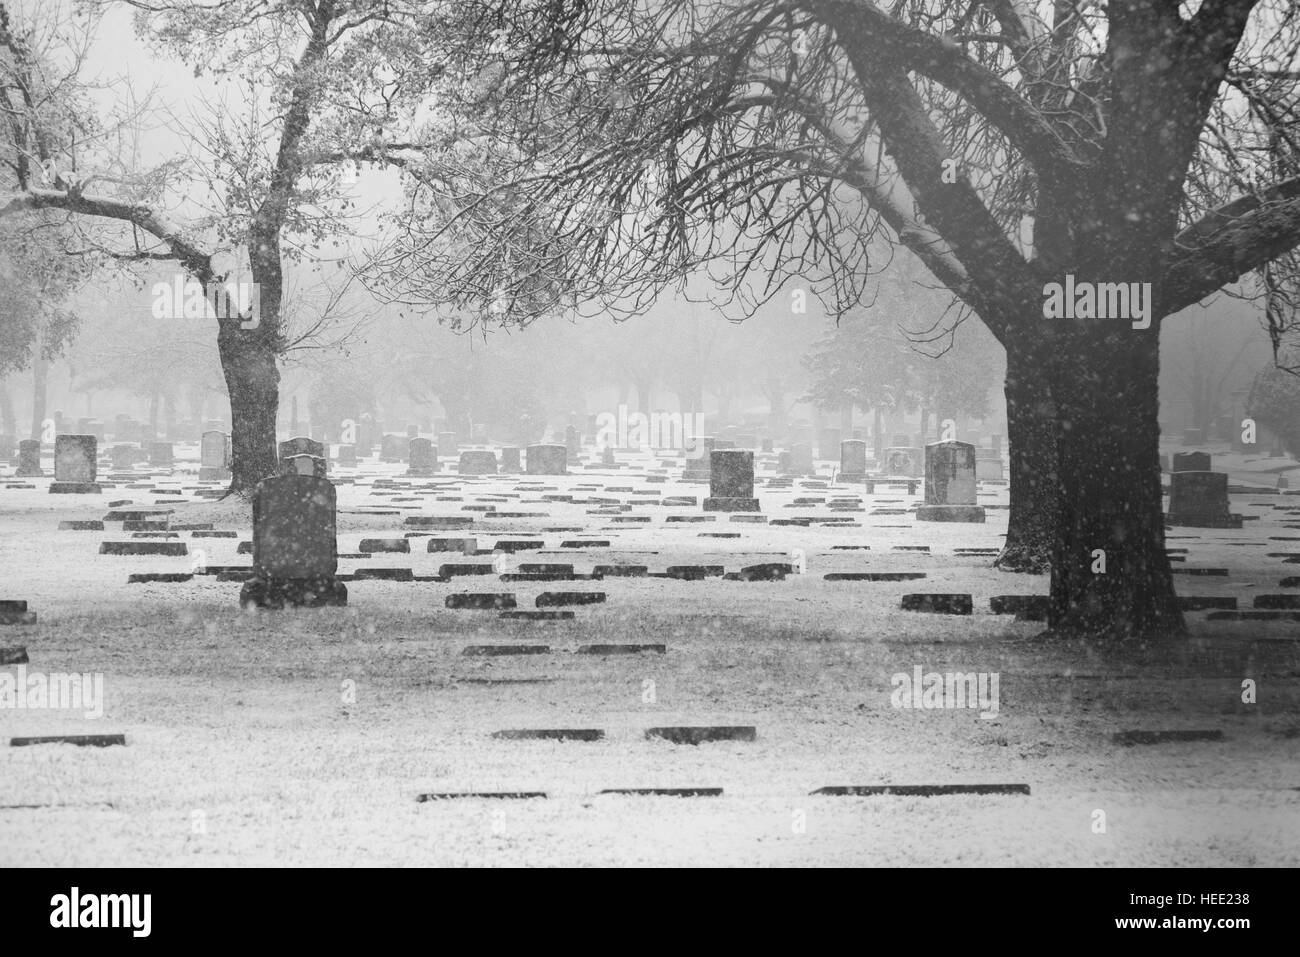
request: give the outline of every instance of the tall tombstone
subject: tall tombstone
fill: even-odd
[[[437,458],[438,450],[430,439],[417,436],[408,440],[408,466],[407,475],[413,477],[428,477],[439,471],[439,464]]]
[[[1166,518],[1169,525],[1188,527],[1239,529],[1243,526],[1243,516],[1229,512],[1228,474],[1208,471],[1197,471],[1175,468],[1170,474],[1169,511]]]
[[[406,439],[402,436],[391,434],[386,434],[381,437],[380,446],[380,462],[395,463],[403,461],[406,455]]]
[[[50,493],[72,493],[76,494],[99,493],[103,489],[96,483],[97,461],[97,441],[93,435],[57,435],[55,442],[55,478],[50,487]]]
[[[437,448],[440,455],[448,457],[459,455],[459,438],[456,432],[448,431],[438,432],[437,439]]]
[[[586,429],[585,433],[589,440],[594,444],[597,436],[600,432],[599,423],[599,414],[588,414],[586,417]]]
[[[352,444],[347,444],[338,446],[337,457],[336,461],[340,467],[349,468],[356,468],[358,463],[357,452],[357,446]]]
[[[602,467],[613,468],[619,467],[615,457],[615,452],[612,446],[607,445],[602,447],[601,452],[601,463]]]
[[[864,440],[852,439],[840,442],[840,458],[839,481],[852,483],[865,482],[867,470],[867,444]]]
[[[464,475],[496,475],[498,470],[496,456],[491,450],[467,450],[460,453],[458,468],[458,473]]]
[[[289,461],[300,456],[306,456],[320,461],[323,465],[323,470],[319,472],[320,477],[326,474],[328,462],[326,448],[322,442],[312,438],[296,436],[278,444],[280,474],[318,474],[314,463],[311,471],[303,472],[303,463]]]
[[[971,443],[953,441],[933,443],[925,446],[925,503],[918,507],[916,521],[984,523],[986,515],[984,508],[976,504],[977,487],[975,449]]]
[[[913,447],[892,447],[885,450],[884,472],[885,476],[912,478],[921,478],[924,468],[921,449]]]
[[[566,427],[565,432],[565,445],[569,463],[571,464],[576,462],[581,452],[581,434],[578,429],[571,425]]]
[[[15,473],[16,477],[41,477],[46,474],[41,466],[41,445],[39,440],[25,439],[18,442],[18,465]]]
[[[520,453],[520,449],[516,447],[503,447],[500,452],[500,459],[498,469],[499,473],[516,474],[521,471]]]
[[[819,433],[818,441],[817,458],[824,460],[834,460],[840,456],[842,449],[842,430],[837,428],[824,428]]]
[[[337,579],[336,492],[331,482],[318,476],[292,474],[273,477],[260,482],[253,495],[253,575],[243,586],[240,596],[241,605],[263,607],[347,605],[346,586]]]
[[[158,468],[171,468],[174,464],[174,454],[172,442],[154,442],[149,443],[149,465]]]
[[[754,496],[754,456],[753,451],[726,449],[711,451],[710,456],[710,496],[703,501],[703,511],[744,512],[760,512],[759,502]]]
[[[209,430],[202,434],[200,442],[200,461],[199,482],[226,482],[230,480],[228,448],[228,438],[224,432]]]
[[[526,474],[535,475],[560,475],[567,474],[567,446],[559,445],[538,444],[527,446],[525,458]]]
[[[1190,471],[1207,472],[1211,471],[1212,457],[1210,453],[1200,452],[1193,452],[1189,453],[1173,453],[1170,472]]]

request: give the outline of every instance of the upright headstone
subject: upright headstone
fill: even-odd
[[[1183,438],[1183,447],[1198,446],[1204,444],[1205,439],[1203,430],[1196,428],[1184,429]]]
[[[884,472],[885,476],[913,478],[920,478],[923,473],[922,450],[912,447],[892,447],[885,450]]]
[[[565,444],[567,457],[569,464],[573,464],[577,462],[581,452],[581,435],[578,429],[573,426],[567,426],[565,430]]]
[[[527,446],[525,460],[526,474],[535,475],[558,475],[567,474],[567,448],[562,445],[553,445],[539,444]]]
[[[458,436],[456,432],[444,431],[437,434],[437,448],[440,455],[447,457],[459,456],[459,447]]]
[[[607,445],[602,448],[601,453],[601,463],[602,467],[615,467],[617,464],[613,447]]]
[[[135,447],[127,444],[119,444],[111,447],[109,454],[112,467],[115,471],[125,471],[133,469],[136,461],[137,451]]]
[[[15,457],[17,444],[14,436],[7,434],[0,434],[0,460],[11,461]]]
[[[752,451],[727,449],[710,452],[710,496],[704,500],[703,511],[746,512],[760,512],[758,500],[753,496],[754,486],[754,456]]]
[[[412,439],[418,437],[420,433],[418,424],[407,424],[407,435],[408,439]]]
[[[867,463],[867,445],[865,441],[854,439],[841,441],[840,450],[840,458],[839,481],[844,482],[862,482],[866,481]]]
[[[975,452],[976,476],[977,481],[1000,481],[1004,479],[1003,464],[1000,454],[991,449],[976,448]]]
[[[346,468],[356,468],[358,463],[357,454],[357,446],[352,444],[338,446],[337,458],[338,466]]]
[[[437,458],[438,450],[430,439],[417,436],[408,440],[408,466],[407,475],[413,477],[424,477],[431,476],[439,470],[439,464]]]
[[[99,493],[103,489],[96,483],[97,457],[97,441],[93,435],[57,435],[55,442],[55,480],[50,487],[50,493]]]
[[[46,475],[41,466],[41,445],[39,440],[27,439],[18,443],[18,453],[19,459],[15,477],[40,477]]]
[[[172,442],[156,442],[149,443],[149,465],[158,468],[171,468],[174,464],[174,454]]]
[[[257,486],[253,496],[253,576],[244,584],[240,597],[241,604],[262,607],[346,605],[347,587],[337,580],[336,519],[336,493],[333,485],[322,477],[293,474],[266,479]]]
[[[1170,473],[1170,497],[1167,521],[1170,525],[1176,526],[1210,528],[1242,528],[1243,516],[1229,513],[1228,474],[1207,471],[1175,470]]]
[[[465,475],[492,475],[497,474],[497,463],[495,454],[489,450],[467,450],[460,453],[457,473]]]
[[[303,463],[289,461],[300,456],[308,456],[319,461],[327,470],[327,451],[323,443],[315,439],[301,436],[296,436],[278,444],[278,450],[280,466],[280,474],[317,474],[323,477],[327,473],[323,471],[316,472],[317,466],[313,463],[311,471],[304,471]]]
[[[223,432],[211,430],[203,432],[200,443],[200,461],[199,482],[225,482],[230,480],[228,448],[228,436]]]
[[[500,454],[500,460],[498,469],[499,473],[516,474],[521,471],[520,454],[520,449],[516,447],[502,447]]]
[[[922,521],[984,523],[986,509],[976,504],[977,487],[975,449],[969,442],[940,442],[927,445],[925,449],[925,504],[918,507],[916,519]]]
[[[393,463],[402,462],[405,458],[407,440],[402,436],[391,434],[384,434],[381,439],[380,456],[380,462]]]
[[[1186,471],[1207,472],[1211,471],[1212,457],[1209,453],[1201,452],[1192,452],[1190,453],[1174,453],[1172,457],[1171,472],[1181,472]]]

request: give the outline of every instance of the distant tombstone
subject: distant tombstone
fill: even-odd
[[[315,439],[301,436],[296,436],[278,444],[280,474],[311,474],[323,477],[327,470],[327,452],[323,443]],[[313,462],[310,470],[304,471],[303,463],[289,461],[301,456],[307,456],[322,463],[323,470],[317,471],[317,467]]]
[[[492,475],[497,474],[498,468],[495,454],[489,450],[467,450],[460,453],[458,468],[459,474],[468,475]]]
[[[753,433],[738,433],[734,436],[735,448],[742,449],[755,450],[759,448],[759,443],[758,436]]]
[[[105,438],[105,426],[99,419],[89,419],[87,432],[96,438],[97,442],[102,442]]]
[[[614,450],[612,446],[603,446],[601,453],[601,463],[603,467],[613,467],[617,465]]]
[[[1205,440],[1203,430],[1195,428],[1185,429],[1183,433],[1183,447],[1203,445]]]
[[[336,491],[328,480],[315,476],[292,474],[266,479],[257,486],[253,496],[253,577],[244,584],[240,597],[240,605],[264,607],[343,605],[347,603],[347,588],[337,580],[336,519]]]
[[[780,475],[789,475],[793,474],[792,456],[789,451],[783,451],[778,454],[777,470]]]
[[[567,448],[562,445],[551,445],[539,444],[527,446],[525,460],[526,474],[535,475],[558,475],[567,474]]]
[[[459,456],[459,446],[457,433],[448,431],[438,432],[437,439],[437,447],[440,455],[447,457]]]
[[[404,461],[406,454],[406,441],[405,437],[393,434],[386,434],[381,437],[380,444],[380,462],[394,463]]]
[[[18,465],[15,473],[15,477],[40,477],[46,475],[41,466],[41,445],[38,440],[26,439],[18,442]]]
[[[281,461],[281,474],[288,475],[301,475],[327,478],[327,459],[322,456],[311,455],[306,453],[298,453],[284,457]]]
[[[817,458],[824,460],[836,460],[840,455],[842,450],[841,445],[843,437],[841,429],[833,428],[825,428],[820,431],[818,443]]]
[[[892,447],[885,450],[884,461],[884,474],[889,476],[913,478],[920,478],[923,473],[922,451],[913,447]]]
[[[373,451],[375,443],[375,429],[372,417],[368,414],[363,414],[357,424],[355,437],[358,454],[362,456],[369,456]]]
[[[976,477],[977,481],[1000,481],[1004,480],[1003,464],[1000,454],[990,449],[976,448],[975,455]]]
[[[408,440],[408,466],[407,475],[414,477],[424,477],[432,475],[439,470],[439,464],[437,458],[438,450],[430,439],[417,436]]]
[[[1001,434],[995,433],[990,436],[991,447],[1000,457],[1002,453],[1002,448],[1003,438]]]
[[[516,474],[521,471],[520,453],[520,449],[516,447],[503,447],[500,452],[500,459],[498,469],[499,473]]]
[[[116,471],[130,470],[134,468],[137,454],[136,448],[130,445],[119,444],[111,447],[109,454],[112,468]]]
[[[96,482],[97,458],[97,441],[93,435],[57,435],[55,442],[55,479],[50,488],[51,493],[97,493],[103,490]]]
[[[771,438],[765,438],[761,440],[761,451],[765,453],[772,453],[774,450],[774,440]]]
[[[199,482],[211,481],[222,482],[230,480],[228,448],[228,437],[224,432],[208,430],[203,433],[200,442],[200,461]]]
[[[340,467],[351,468],[357,467],[358,462],[356,445],[349,444],[338,446],[337,461]]]
[[[594,444],[596,436],[599,434],[599,415],[595,414],[588,414],[586,417],[586,427],[585,434]]]
[[[917,508],[916,521],[959,522],[971,522],[984,523],[986,509],[976,504],[977,487],[975,449],[972,444],[963,442],[938,442],[925,446],[925,503]]]
[[[711,454],[715,447],[716,441],[714,437],[702,437],[699,441],[696,454],[687,457],[682,477],[683,481],[709,481],[711,474]]]
[[[812,446],[810,443],[802,442],[793,445],[791,449],[791,467],[796,474],[805,475],[812,474],[816,472]]]
[[[758,500],[753,496],[754,486],[754,455],[752,451],[727,449],[710,451],[710,496],[703,501],[703,511],[746,512],[760,512]]]
[[[12,460],[15,456],[17,444],[13,435],[5,434],[0,434],[0,459],[7,460]]]
[[[867,478],[867,443],[859,439],[847,439],[840,443],[840,482],[865,482]]]
[[[1195,471],[1200,472],[1211,472],[1212,458],[1211,454],[1203,452],[1192,452],[1190,453],[1174,453],[1172,457],[1171,472]]]
[[[1229,513],[1228,474],[1205,471],[1180,470],[1176,468],[1170,473],[1170,494],[1168,524],[1176,526],[1211,528],[1242,528],[1242,516]]]
[[[576,462],[581,452],[581,435],[578,429],[572,426],[567,426],[565,430],[565,445],[569,463]]]
[[[408,439],[412,439],[418,437],[420,433],[418,424],[408,424],[406,430]]]

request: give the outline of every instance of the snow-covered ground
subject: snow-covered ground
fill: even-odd
[[[1006,486],[985,486],[986,525],[919,523],[909,514],[871,514],[919,502],[902,487],[758,488],[766,519],[850,517],[848,526],[752,524],[711,512],[711,522],[668,522],[669,516],[703,516],[702,508],[642,503],[671,495],[707,496],[707,485],[653,480],[657,458],[636,457],[637,469],[572,469],[568,476],[459,478],[450,459],[434,479],[404,479],[399,464],[339,470],[339,553],[355,553],[362,537],[403,537],[405,515],[474,516],[473,528],[431,534],[474,537],[486,553],[498,538],[543,538],[547,548],[509,556],[512,563],[646,564],[652,573],[673,565],[805,561],[806,572],[778,582],[607,578],[602,581],[505,583],[493,575],[436,582],[350,581],[347,608],[256,613],[238,609],[239,584],[200,574],[185,583],[126,584],[130,572],[187,572],[199,564],[248,565],[236,546],[252,537],[246,504],[195,500],[197,451],[186,447],[175,474],[116,480],[100,495],[49,495],[49,478],[23,482],[0,468],[0,599],[27,599],[37,624],[0,627],[0,647],[26,646],[29,673],[102,673],[106,701],[101,719],[56,709],[0,711],[0,865],[447,864],[1298,865],[1300,860],[1300,622],[1219,622],[1191,612],[1192,640],[1179,646],[1111,649],[1032,641],[1043,626],[990,613],[992,595],[1046,593],[1046,578],[994,572],[990,558],[956,555],[955,548],[997,548],[1006,529]],[[1244,609],[1300,570],[1268,552],[1300,552],[1300,497],[1235,494],[1232,510],[1254,517],[1242,530],[1173,529],[1169,547],[1188,549],[1185,566],[1227,568],[1227,577],[1179,577],[1182,594],[1236,597]],[[187,557],[99,556],[99,542],[131,539],[117,523],[101,531],[58,531],[60,520],[103,518],[111,501],[146,505],[174,497],[172,524],[211,523],[238,538],[191,538]],[[998,673],[1001,693],[996,719],[973,711],[893,708],[892,675],[928,672]],[[501,621],[493,611],[448,611],[444,597],[459,591],[513,592],[523,610],[543,591],[605,591],[606,603],[576,607],[572,622]],[[834,797],[808,793],[835,784],[1028,783],[1030,796]],[[431,577],[443,562],[492,561],[426,551],[417,536],[411,553],[340,559],[340,571],[397,566]],[[756,740],[679,746],[643,736],[651,726],[754,725]],[[901,612],[902,594],[957,591],[975,596],[971,617]],[[1110,736],[1123,730],[1220,729],[1223,741],[1120,747]],[[125,733],[126,747],[4,746],[13,735]],[[1237,483],[1274,486],[1282,460],[1223,456],[1214,463]],[[606,737],[590,743],[493,739],[495,730],[599,727]],[[722,787],[721,797],[601,796],[602,788]],[[545,791],[546,799],[416,801],[423,792]],[[663,642],[667,654],[577,655],[580,644]],[[469,644],[548,644],[549,655],[464,657]],[[826,572],[920,571],[923,581],[825,582]],[[794,507],[795,497],[857,496],[865,512],[831,512],[825,502]],[[617,498],[647,523],[616,522],[588,497]],[[479,503],[545,516],[497,519],[462,507]],[[374,478],[439,488],[387,496]],[[608,538],[611,547],[561,548],[563,540]],[[1258,703],[1241,703],[1243,679],[1256,682]]]

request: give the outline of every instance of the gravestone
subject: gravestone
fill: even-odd
[[[431,476],[439,470],[439,464],[437,459],[438,449],[429,438],[415,437],[409,440],[408,445],[409,461],[407,475],[413,477],[424,477]]]
[[[817,458],[825,460],[834,460],[842,453],[842,430],[835,428],[825,428],[820,431],[817,452]]]
[[[150,442],[149,447],[149,465],[158,468],[171,468],[174,464],[174,454],[172,442]]]
[[[603,467],[615,467],[617,464],[615,457],[613,446],[603,446],[601,454],[601,463]]]
[[[897,433],[893,435],[893,446],[905,448],[911,447],[912,436],[902,433]]]
[[[1229,513],[1228,478],[1226,473],[1203,471],[1180,470],[1176,468],[1170,475],[1170,491],[1169,512],[1165,519],[1170,525],[1188,527],[1215,528],[1242,528],[1243,516]]]
[[[370,414],[363,414],[357,423],[355,439],[355,443],[360,456],[364,457],[372,454],[376,441],[375,437],[377,433],[374,425],[373,418]]]
[[[383,434],[380,441],[380,462],[395,463],[404,461],[406,450],[406,440],[401,436],[393,434]]]
[[[40,477],[46,475],[41,466],[41,446],[39,440],[27,439],[18,442],[18,465],[15,473],[15,477]]]
[[[801,442],[793,445],[791,449],[791,469],[795,474],[804,475],[814,474],[816,470],[813,455],[813,449],[811,443]]]
[[[888,476],[912,478],[920,478],[923,473],[923,464],[921,450],[914,447],[892,447],[885,449],[884,474]]]
[[[715,447],[716,440],[712,437],[704,437],[698,440],[697,452],[686,459],[682,481],[709,481],[711,473],[711,454]]]
[[[1211,471],[1212,457],[1209,453],[1201,452],[1194,452],[1190,453],[1173,453],[1170,472],[1181,472],[1186,471],[1207,472]]]
[[[264,607],[343,605],[347,603],[347,587],[337,579],[336,516],[336,491],[329,481],[320,477],[294,474],[277,476],[260,482],[253,495],[253,576],[244,584],[240,594],[240,605]]]
[[[417,424],[408,424],[406,432],[408,439],[413,439],[419,437],[420,432]]]
[[[772,453],[774,450],[774,440],[771,438],[763,438],[761,441],[761,451],[765,453]]]
[[[525,458],[526,474],[535,475],[561,475],[566,474],[567,448],[562,445],[551,445],[539,444],[527,446]]]
[[[964,430],[961,436],[961,440],[977,448],[981,447],[980,433],[976,430]]]
[[[573,464],[577,462],[581,452],[581,436],[578,430],[572,426],[568,426],[565,430],[565,444],[567,457],[569,464]]]
[[[120,444],[112,446],[109,453],[112,468],[116,471],[132,470],[135,464],[137,453],[136,448],[130,445]]]
[[[1003,464],[1000,454],[990,449],[976,448],[975,455],[976,477],[977,481],[1002,481],[1004,477],[1003,470]]]
[[[50,493],[98,493],[103,490],[96,482],[97,441],[93,435],[57,435],[55,442],[55,480],[50,487]]]
[[[324,457],[303,453],[295,453],[282,458],[280,465],[282,475],[296,475],[313,476],[319,478],[326,478],[328,463]]]
[[[305,455],[326,462],[326,450],[323,443],[311,438],[297,436],[278,444],[278,451],[280,467],[280,474],[318,474],[314,471],[303,472],[301,463],[290,463],[290,459]],[[321,477],[326,473],[320,472]]]
[[[754,456],[752,451],[727,449],[711,451],[710,456],[710,496],[703,501],[703,511],[744,512],[760,512],[758,500],[753,497],[754,485]]]
[[[917,508],[916,521],[959,522],[984,523],[986,509],[976,504],[977,487],[975,449],[969,442],[940,442],[927,445],[925,451],[925,503]]]
[[[200,461],[199,482],[222,482],[229,481],[231,477],[229,469],[228,438],[225,433],[213,430],[203,432],[200,443]]]
[[[866,481],[867,463],[867,445],[865,441],[853,439],[840,442],[840,467],[839,481],[844,482],[862,482]]]
[[[349,444],[338,446],[337,461],[340,467],[353,468],[357,467],[357,446]]]
[[[459,455],[458,438],[457,432],[443,431],[438,433],[437,438],[437,448],[440,455],[450,457]]]
[[[1195,446],[1204,444],[1204,434],[1202,429],[1193,428],[1184,430],[1182,443],[1184,447]]]
[[[521,472],[520,453],[520,449],[516,447],[502,447],[500,454],[500,460],[498,469],[499,473],[514,474]]]
[[[459,474],[470,475],[497,475],[497,463],[495,454],[489,450],[466,450],[460,454],[458,469]]]
[[[0,433],[0,460],[12,461],[16,454],[16,442],[14,436]]]

